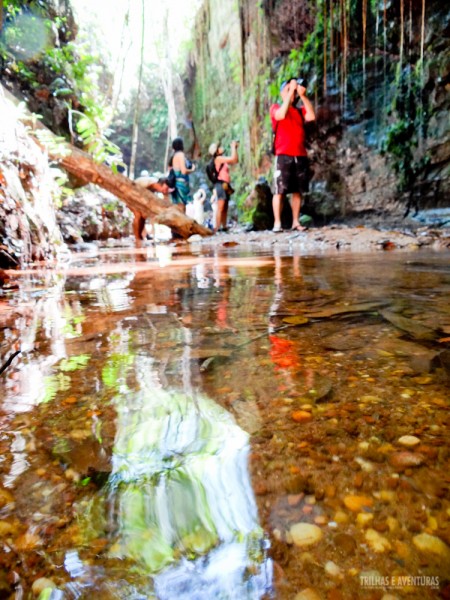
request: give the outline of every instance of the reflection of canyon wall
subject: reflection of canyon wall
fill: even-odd
[[[179,598],[212,598],[226,590],[229,598],[246,598],[250,587],[260,598],[271,582],[262,549],[262,533],[258,524],[256,505],[250,483],[247,466],[248,452],[248,435],[237,426],[229,414],[211,400],[199,395],[191,397],[158,389],[158,383],[149,381],[149,389],[135,395],[117,399],[118,425],[113,457],[113,470],[110,481],[112,498],[117,511],[117,521],[112,529],[119,532],[112,548],[113,556],[131,560],[155,576],[155,585],[160,598],[172,598],[175,592]],[[250,570],[253,574],[249,585],[247,576]],[[170,565],[171,569],[155,575]],[[188,558],[197,562],[183,562]]]
[[[235,136],[241,139],[244,181],[268,172],[270,164],[271,133],[267,113],[281,78],[302,73],[308,77],[310,96],[315,100],[319,130],[311,150],[315,173],[311,195],[308,200],[310,212],[326,217],[397,209],[399,200],[402,211],[409,200],[422,206],[448,206],[450,171],[449,77],[448,46],[450,31],[448,11],[436,0],[425,3],[351,3],[341,15],[342,5],[320,1],[314,5],[306,0],[270,0],[259,3],[248,0],[204,0],[197,18],[194,48],[190,57],[186,87],[203,151],[213,139],[229,140]]]

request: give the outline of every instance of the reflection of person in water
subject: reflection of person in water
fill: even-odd
[[[298,342],[289,340],[286,335],[277,335],[278,327],[274,327],[274,320],[282,310],[281,308],[283,299],[283,260],[280,255],[276,253],[274,257],[275,264],[274,269],[275,294],[269,313],[269,325],[270,357],[276,371],[292,372],[300,368],[301,362],[299,353]],[[294,277],[301,277],[300,264],[300,258],[298,254],[292,257]],[[288,259],[286,257],[284,268],[289,268],[286,263]]]

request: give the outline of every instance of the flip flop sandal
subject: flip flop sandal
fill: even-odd
[[[273,227],[272,232],[275,233],[279,233],[283,231],[282,227]]]

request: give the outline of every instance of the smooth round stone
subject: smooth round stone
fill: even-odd
[[[311,524],[307,523],[298,523],[293,525],[290,529],[290,533],[292,540],[295,545],[300,547],[309,546],[314,544],[318,542],[323,537],[323,533],[321,529],[316,525]]]
[[[421,533],[413,538],[413,542],[416,547],[421,551],[426,552],[439,556],[448,560],[450,559],[450,548],[444,541],[437,537],[426,533]]]
[[[356,520],[358,525],[363,528],[365,527],[373,520],[374,516],[372,513],[358,513]]]
[[[383,536],[373,529],[368,529],[366,532],[365,537],[368,544],[375,553],[381,553],[391,548],[390,542]]]
[[[349,495],[344,498],[344,505],[350,510],[356,512],[360,512],[364,508],[370,508],[373,504],[373,499],[369,497],[353,495]]]
[[[415,436],[411,435],[406,435],[404,436],[403,436],[398,439],[398,443],[404,446],[409,447],[413,447],[420,443],[420,439]]]
[[[45,589],[49,588],[53,589],[57,586],[56,585],[53,581],[47,578],[43,577],[34,581],[32,585],[32,592],[35,596],[39,596]]]
[[[337,577],[341,574],[341,570],[337,564],[332,561],[327,561],[325,564],[324,569],[326,573],[332,577]]]
[[[413,452],[402,451],[404,452],[396,452],[391,455],[390,460],[391,465],[395,468],[403,469],[415,467],[422,465],[424,461],[424,457],[422,455],[411,453]]]

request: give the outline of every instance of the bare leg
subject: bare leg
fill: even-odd
[[[300,225],[299,220],[301,204],[301,195],[298,193],[293,193],[292,196],[291,206],[292,210],[292,229],[303,230],[304,228]]]
[[[223,215],[226,202],[226,201],[222,199],[218,199],[217,202],[217,210],[215,227],[215,231],[217,231],[220,227],[222,223],[223,219]],[[226,212],[225,214],[225,219],[226,217]]]
[[[134,236],[136,241],[141,241],[143,238],[145,226],[145,218],[138,212],[134,212],[133,231]]]
[[[227,227],[227,221],[228,205],[229,203],[228,198],[225,202],[224,200],[224,205],[222,213],[222,217],[221,224],[224,229],[228,228]]]
[[[274,229],[282,228],[281,227],[281,210],[283,198],[283,194],[274,194],[272,203],[274,218]]]

